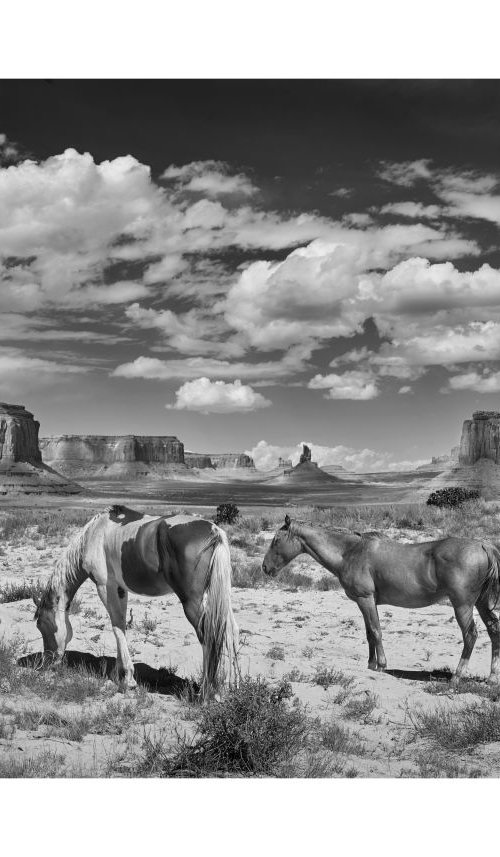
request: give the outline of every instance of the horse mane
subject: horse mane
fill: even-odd
[[[35,614],[36,618],[41,607],[46,606],[47,602],[51,600],[54,589],[66,588],[78,582],[82,574],[82,570],[83,556],[86,545],[86,538],[89,528],[104,514],[100,512],[95,515],[84,525],[82,529],[73,536],[62,555],[57,561],[54,569],[49,577],[44,591],[41,597],[39,606]]]

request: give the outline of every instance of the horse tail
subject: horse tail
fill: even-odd
[[[202,612],[198,626],[198,634],[202,642],[203,652],[203,675],[201,693],[202,697],[206,697],[212,689],[216,689],[225,682],[229,685],[237,683],[239,677],[238,656],[238,627],[234,618],[231,602],[231,557],[226,533],[213,523],[212,534],[204,550],[212,550],[202,604]],[[227,659],[227,669],[223,661]]]
[[[489,609],[495,609],[498,605],[500,598],[500,549],[496,546],[490,543],[483,543],[482,546],[488,558],[488,567],[486,577],[478,600],[484,600],[487,604]]]

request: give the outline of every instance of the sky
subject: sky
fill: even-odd
[[[462,422],[477,409],[500,409],[500,167],[500,81],[455,80],[158,80],[0,80],[0,400],[25,404],[41,423],[40,434],[176,434],[190,451],[205,452],[248,451],[261,468],[273,467],[279,455],[298,457],[299,443],[308,442],[320,464],[340,464],[354,470],[405,469],[447,452],[459,441]]]

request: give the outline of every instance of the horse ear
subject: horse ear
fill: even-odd
[[[33,601],[36,607],[39,608],[41,604],[41,598],[36,596],[37,595],[33,595]]]
[[[291,521],[291,520],[288,514],[286,514],[285,519],[285,527],[288,528],[290,527]]]

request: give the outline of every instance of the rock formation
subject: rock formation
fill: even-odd
[[[303,444],[303,451],[300,457],[299,464],[303,464],[307,462],[311,462],[311,449],[305,444]]]
[[[58,473],[43,463],[38,439],[39,423],[23,405],[0,403],[0,494],[40,494],[44,493],[71,494],[81,491],[80,486],[68,481]]]
[[[190,452],[184,451],[184,458],[186,466],[190,468],[205,469],[214,469],[214,466],[212,462],[211,457],[207,454],[201,454]]]
[[[233,470],[242,468],[247,469],[254,469],[255,467],[253,459],[245,453],[215,453],[205,454],[185,452],[184,457],[186,465],[191,468],[205,469],[205,468]]]
[[[63,435],[41,438],[40,445],[44,461],[67,475],[82,479],[104,478],[111,479],[121,479],[146,477],[157,478],[166,478],[176,472],[185,472],[183,443],[174,436],[146,436],[126,435],[122,436],[82,435]]]
[[[458,458],[453,457],[451,462],[435,465],[439,472],[437,476],[427,483],[427,494],[442,487],[455,486],[477,489],[485,499],[498,499],[500,495],[500,411],[478,411],[473,413],[472,419],[464,420]]]
[[[459,460],[459,465],[473,465],[481,459],[491,460],[496,465],[500,464],[500,412],[492,411],[478,411],[473,413],[472,420],[464,420],[460,445]]]
[[[256,468],[255,467],[253,459],[245,453],[219,453],[215,454],[209,454],[214,467],[220,469]]]

